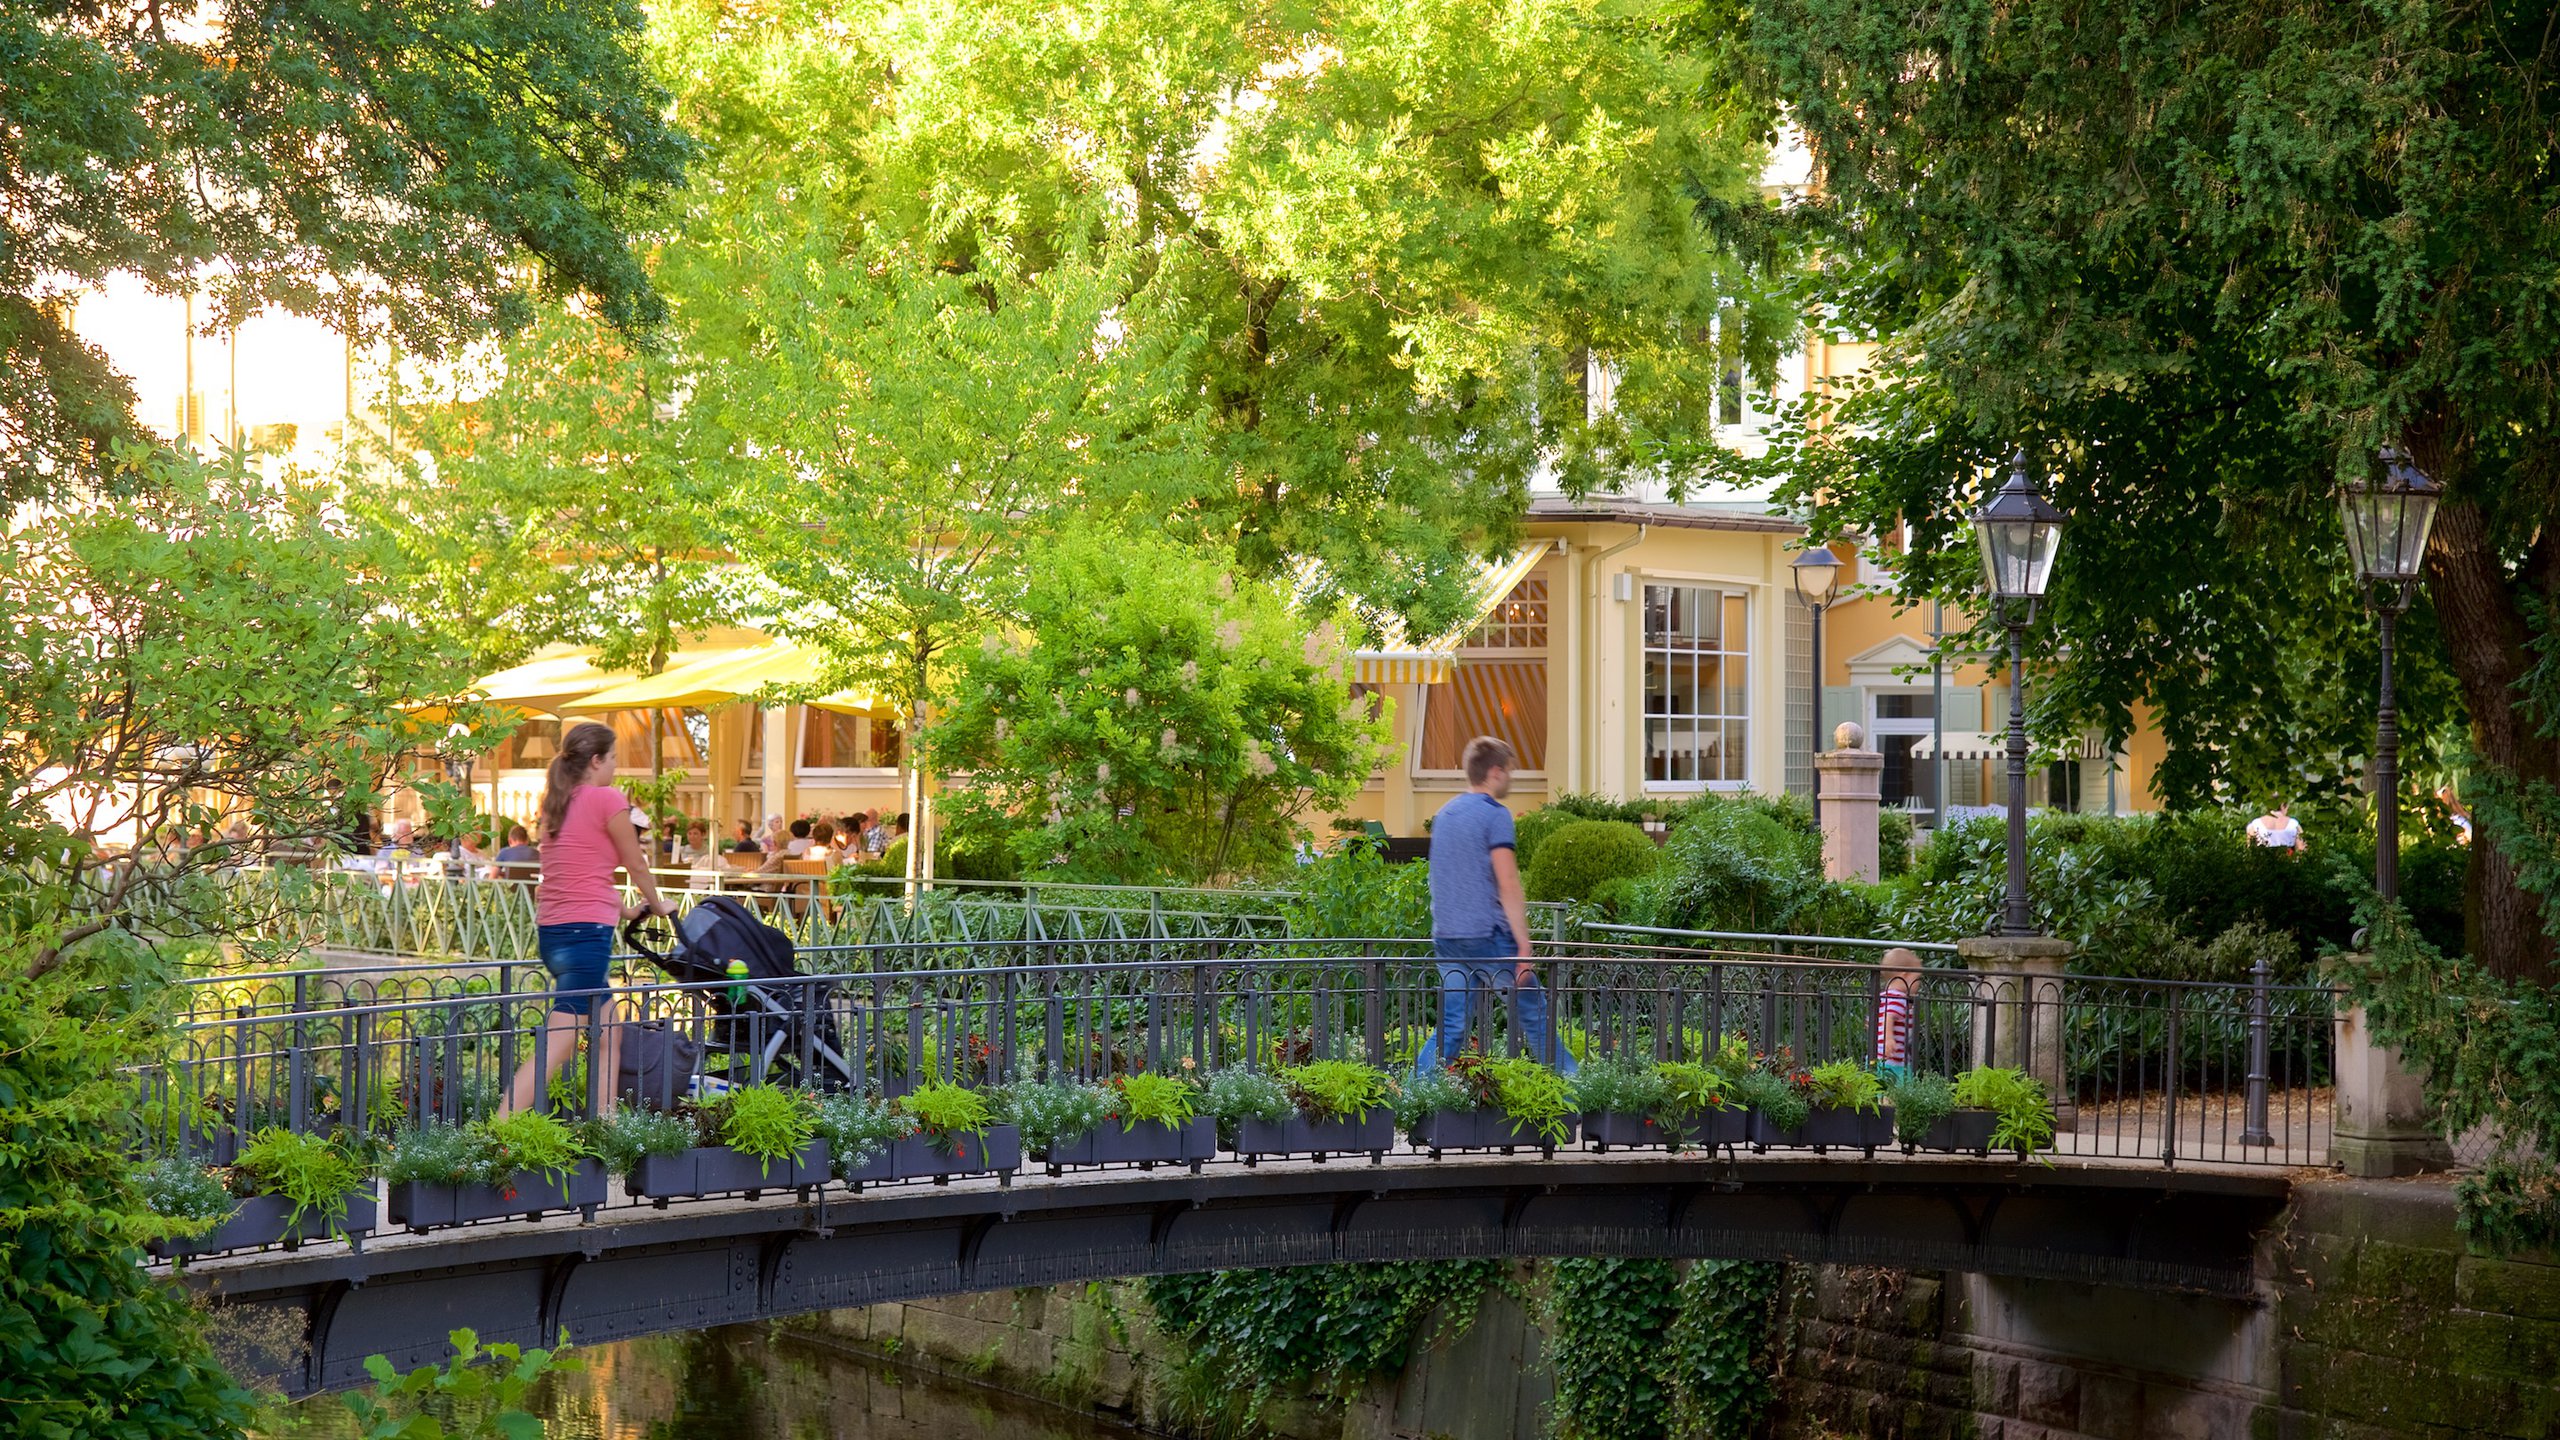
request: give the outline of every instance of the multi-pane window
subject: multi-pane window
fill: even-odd
[[[1749,714],[1748,598],[1743,594],[1699,586],[1655,584],[1644,586],[1644,771],[1647,782],[1670,785],[1742,783],[1747,777]]]
[[[1915,688],[1875,691],[1869,741],[1884,757],[1880,785],[1884,804],[1908,808],[1934,808],[1935,763],[1913,753],[1933,732],[1936,699],[1930,690]]]
[[[804,711],[800,763],[802,770],[896,768],[900,762],[900,727],[895,721],[840,714],[808,706]]]
[[[1426,771],[1459,771],[1466,743],[1482,734],[1503,739],[1513,747],[1521,772],[1543,771],[1548,726],[1547,663],[1549,596],[1546,575],[1534,574],[1521,581],[1486,617],[1460,649],[1455,670],[1450,681],[1424,686],[1419,764]]]

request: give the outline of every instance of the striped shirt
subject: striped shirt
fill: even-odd
[[[1907,1049],[1912,997],[1899,987],[1887,986],[1879,996],[1876,1024],[1875,1057],[1878,1062],[1907,1064]]]

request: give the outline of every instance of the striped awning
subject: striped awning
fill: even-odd
[[[1456,651],[1547,554],[1551,541],[1537,539],[1498,564],[1480,561],[1467,608],[1459,622],[1437,637],[1418,645],[1411,642],[1394,616],[1370,617],[1382,633],[1380,646],[1354,651],[1354,681],[1370,685],[1447,683],[1456,672]]]
[[[1358,683],[1372,685],[1446,683],[1455,671],[1455,656],[1448,653],[1414,650],[1389,652],[1364,650],[1356,653],[1353,678]]]

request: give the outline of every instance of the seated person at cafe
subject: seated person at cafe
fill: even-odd
[[[801,858],[831,864],[837,863],[836,829],[833,823],[822,819],[812,822],[810,826],[810,847]]]
[[[786,858],[793,859],[804,858],[811,847],[811,822],[804,818],[791,821],[789,827],[789,840],[783,844],[781,853]]]
[[[730,853],[747,855],[760,854],[762,847],[757,840],[751,823],[743,818],[732,822],[732,835],[724,845],[724,850]]]
[[[507,829],[507,843],[495,856],[500,878],[532,878],[540,862],[539,849],[532,844],[526,827],[517,823]]]
[[[451,863],[472,878],[484,877],[488,872],[491,858],[485,851],[487,836],[480,833],[470,833],[464,835],[456,844],[450,856]]]
[[[693,821],[687,824],[675,846],[673,858],[677,864],[689,864],[710,851],[708,823],[701,821]]]

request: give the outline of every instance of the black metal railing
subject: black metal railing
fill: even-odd
[[[1407,1069],[1441,1015],[1441,973],[1423,941],[1028,940],[973,947],[969,965],[931,963],[942,946],[881,945],[804,951],[805,976],[753,982],[643,983],[613,989],[626,1020],[662,1023],[705,1046],[707,1070],[731,1079],[894,1091],[930,1076],[982,1083],[1029,1075],[1092,1079],[1125,1069],[1267,1067],[1332,1056]],[[2156,1163],[2327,1164],[2334,998],[2324,987],[2180,982],[1930,968],[1922,973],[1912,1009],[1909,1056],[1914,1068],[1953,1075],[1978,1065],[2012,1065],[2045,1082],[2061,1112],[2061,1156]],[[224,993],[169,1029],[163,1057],[135,1073],[160,1149],[215,1160],[261,1125],[385,1135],[432,1118],[458,1122],[489,1111],[515,1069],[559,1041],[543,1022],[555,992],[538,964],[418,966],[258,977],[254,994]],[[1872,964],[1673,946],[1589,944],[1541,956],[1555,1042],[1576,1055],[1705,1060],[1736,1038],[1752,1056],[1782,1056],[1798,1065],[1871,1057],[1881,971]],[[1466,1006],[1466,1040],[1487,1051],[1538,1047],[1488,994]],[[606,1006],[585,1020],[592,1042]]]

